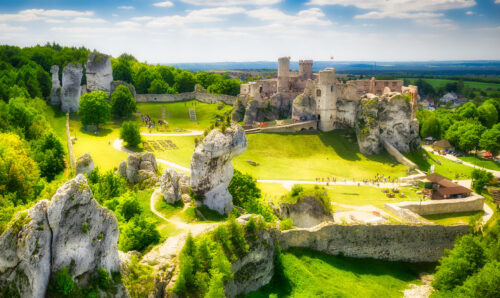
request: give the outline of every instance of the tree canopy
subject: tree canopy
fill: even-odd
[[[95,91],[83,94],[80,100],[80,107],[78,111],[81,121],[85,125],[97,125],[102,124],[108,121],[110,117],[111,108],[108,100],[108,96],[106,92],[100,91]]]

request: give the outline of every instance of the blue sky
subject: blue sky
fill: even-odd
[[[354,60],[401,61],[500,59],[500,0],[168,0],[131,0],[127,1],[107,0],[66,1],[50,0],[0,0],[0,43],[24,46],[54,41],[64,45],[84,46],[117,56],[124,52],[131,53],[142,61],[154,63],[274,60],[279,56],[291,56],[293,60],[303,59],[326,60],[333,56],[340,61]]]

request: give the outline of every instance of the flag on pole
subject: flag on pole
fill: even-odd
[[[330,60],[334,60],[334,56],[332,56],[331,55]]]

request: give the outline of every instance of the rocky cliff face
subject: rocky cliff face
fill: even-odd
[[[320,200],[312,196],[307,196],[294,203],[295,204],[284,203],[280,205],[280,214],[282,217],[291,218],[294,226],[304,228],[309,228],[317,225],[323,222],[328,221],[334,222],[333,216],[330,210],[325,208]]]
[[[50,97],[50,104],[52,105],[59,106],[61,103],[61,86],[59,78],[59,66],[55,65],[53,65],[50,70],[52,81],[52,87]]]
[[[121,177],[127,179],[131,184],[139,183],[143,183],[152,184],[156,183],[158,179],[156,175],[157,168],[157,164],[156,159],[153,153],[146,152],[148,153],[136,154],[132,154],[127,157],[127,161],[123,161],[119,164],[118,171]]]
[[[60,188],[50,201],[42,200],[26,212],[20,213],[10,228],[5,231],[0,237],[0,288],[9,288],[18,293],[22,297],[44,297],[51,275],[66,267],[77,284],[81,286],[87,286],[90,279],[100,267],[112,272],[118,272],[120,268],[117,245],[119,234],[118,225],[113,213],[102,207],[93,199],[91,191],[84,176],[79,174],[75,179],[68,181]]]
[[[233,105],[234,107],[234,108],[231,115],[231,120],[235,122],[239,122],[243,120],[244,119],[245,111],[245,107],[241,100],[237,98]]]
[[[87,88],[88,92],[95,91],[103,91],[109,94],[111,89],[111,84],[113,80],[111,61],[110,56],[95,52],[89,54],[87,63],[86,64],[86,74]]]
[[[63,69],[62,82],[62,87],[61,108],[64,112],[68,111],[72,112],[76,112],[79,108],[79,104],[81,93],[81,86],[80,88],[82,77],[82,65],[74,63],[70,63]]]
[[[233,176],[233,171],[232,158],[244,152],[247,146],[247,141],[244,130],[238,124],[234,124],[223,132],[218,129],[212,130],[196,148],[191,159],[191,177],[190,184],[192,189],[195,194],[203,199],[203,204],[209,208],[217,211],[222,214],[227,214],[233,210],[232,197],[227,188]]]
[[[356,131],[359,146],[362,153],[366,155],[380,153],[383,148],[381,140],[385,140],[401,152],[406,153],[419,147],[418,126],[418,121],[412,118],[411,108],[409,98],[399,93],[391,92],[383,95],[379,98],[378,96],[371,94],[364,95],[361,100],[357,115]]]
[[[292,119],[311,120],[316,119],[316,101],[314,96],[305,93],[299,95],[294,99],[292,109]]]
[[[168,168],[160,178],[160,189],[163,195],[164,200],[169,204],[173,204],[178,201],[182,200],[182,195],[189,193],[189,177],[185,173],[176,171],[174,168]]]
[[[258,106],[258,102],[252,99],[248,101],[244,114],[244,121],[245,125],[250,125],[257,121]]]
[[[90,154],[88,152],[83,155],[79,157],[76,163],[76,174],[87,174],[91,172],[95,168],[93,160]]]
[[[234,275],[233,279],[229,281],[225,288],[226,297],[234,297],[254,291],[269,283],[274,275],[274,262],[276,255],[276,241],[278,238],[279,230],[275,228],[271,228],[257,231],[253,239],[248,239],[249,243],[249,249],[248,253],[233,263],[231,269]],[[256,218],[256,215],[244,215],[237,219],[240,224],[245,225],[251,217]]]

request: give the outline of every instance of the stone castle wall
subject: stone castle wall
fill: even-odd
[[[293,247],[301,247],[308,248],[333,255],[341,254],[349,257],[382,259],[384,260],[414,262],[437,262],[443,255],[445,249],[451,249],[457,236],[468,234],[468,225],[462,225],[445,226],[439,225],[403,225],[399,224],[389,225],[342,225],[328,223],[307,229],[294,229],[281,232],[279,243],[283,250]]]
[[[386,204],[386,207],[390,207],[392,209],[397,208],[406,209],[420,215],[428,215],[435,214],[452,213],[463,212],[478,211],[483,210],[484,201],[484,197],[478,195],[474,195],[467,198],[453,199],[439,200],[435,200],[419,202],[404,202],[398,203]]]
[[[188,92],[177,94],[136,94],[136,102],[173,102],[184,101],[194,99],[198,100],[205,103],[214,104],[220,101],[224,102],[225,104],[232,105],[236,101],[236,97],[222,94],[213,94],[202,90],[197,91]]]
[[[417,165],[407,158],[396,149],[395,147],[385,140],[382,140],[382,144],[387,152],[397,160],[397,161],[411,169],[413,169],[417,168]]]

